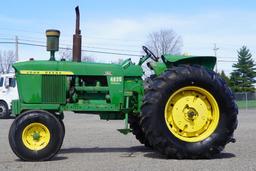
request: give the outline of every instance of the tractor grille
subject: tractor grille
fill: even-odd
[[[43,103],[62,104],[66,102],[66,76],[62,76],[58,75],[57,76],[53,75],[43,75],[42,78],[42,101]]]

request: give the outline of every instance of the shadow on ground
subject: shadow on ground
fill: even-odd
[[[197,158],[193,159],[189,158],[184,158],[180,160],[206,160],[221,159],[227,159],[231,158],[236,157],[233,153],[221,153],[219,154],[214,156],[210,158]],[[144,154],[144,158],[145,157],[156,159],[178,159],[174,157],[172,157],[174,158],[170,157],[169,158],[165,156],[155,152],[150,152],[152,153],[148,153]]]
[[[165,156],[160,154],[149,148],[142,146],[135,146],[131,147],[112,147],[108,148],[102,147],[84,148],[69,148],[61,149],[59,153],[60,154],[80,153],[116,153],[120,152],[133,154],[138,152],[143,153],[144,157],[156,159],[178,159],[176,158],[169,158]],[[202,160],[221,159],[227,159],[235,157],[236,156],[232,153],[228,153],[224,152],[217,155],[216,155],[209,159],[204,158],[194,159],[185,159],[188,160]]]
[[[59,161],[68,159],[68,157],[62,156],[56,156],[51,159],[49,160],[52,161]],[[15,161],[20,162],[29,162],[27,163],[32,162],[34,161],[25,161],[20,159],[16,159]],[[48,162],[46,161],[40,161],[43,162]]]
[[[150,149],[143,146],[134,146],[132,147],[112,147],[106,148],[102,147],[84,148],[69,148],[61,149],[59,153],[59,154],[74,153],[109,153],[122,152],[126,152],[130,153],[135,152],[152,152],[154,151]]]

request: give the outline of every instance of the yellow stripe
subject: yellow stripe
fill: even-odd
[[[47,34],[45,35],[50,36],[60,36],[60,33],[58,33],[60,32],[50,31],[45,33]]]
[[[35,75],[74,75],[74,73],[70,71],[44,71],[28,70],[22,70],[21,69],[20,74]]]

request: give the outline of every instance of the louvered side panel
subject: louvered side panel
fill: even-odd
[[[56,75],[58,76],[52,75],[43,75],[42,80],[42,102],[44,103],[61,104],[65,103],[66,99],[66,76],[62,76]]]

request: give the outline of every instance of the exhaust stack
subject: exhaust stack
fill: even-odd
[[[75,9],[76,15],[76,25],[75,34],[73,36],[73,61],[76,62],[81,62],[81,47],[82,39],[80,27],[80,14],[78,5]]]

